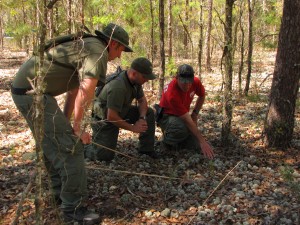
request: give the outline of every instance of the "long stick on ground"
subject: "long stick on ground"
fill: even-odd
[[[202,206],[206,204],[209,199],[220,186],[232,171],[239,165],[241,161],[239,161],[225,176],[220,182],[217,186],[205,200],[202,205]],[[197,211],[195,215],[193,215],[193,216],[187,225],[189,225],[196,216],[198,213]]]
[[[31,175],[30,180],[26,188],[23,192],[20,200],[18,206],[15,216],[14,220],[12,221],[11,225],[16,225],[18,224],[18,220],[20,216],[22,209],[24,201],[32,186],[36,176],[36,172],[35,172]]]
[[[141,173],[126,171],[110,169],[101,167],[93,167],[87,166],[86,168],[88,169],[101,170],[117,172],[122,173],[137,175],[143,176],[154,177],[167,179],[180,180],[181,180],[181,178],[173,177],[164,176],[160,175],[151,174]]]

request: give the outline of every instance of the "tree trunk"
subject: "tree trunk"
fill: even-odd
[[[252,63],[253,45],[253,10],[255,2],[255,0],[254,1],[248,0],[248,50],[247,65],[247,69],[246,82],[244,92],[244,93],[247,97],[249,91],[250,83],[252,68]],[[251,7],[251,2],[253,3]]]
[[[151,42],[150,55],[152,64],[154,64],[154,21],[153,8],[153,4],[152,0],[149,0],[150,6],[151,23]],[[155,81],[151,80],[151,85],[153,91],[154,88],[154,82]]]
[[[173,20],[172,15],[172,0],[168,0],[168,9],[169,13],[168,22],[168,53],[169,63],[172,57],[172,49],[173,51],[172,45],[173,31],[172,24]]]
[[[82,26],[86,24],[85,23],[84,16],[85,18],[84,11],[84,0],[81,0],[80,7],[80,12],[81,24]]]
[[[267,115],[264,128],[265,136],[265,144],[270,147],[278,147],[278,148],[290,146],[293,134],[294,124],[294,118],[297,95],[299,87],[300,67],[300,16],[299,12],[300,10],[300,2],[292,0],[285,0],[284,3],[282,21],[279,35],[279,39],[276,60],[272,84]]]
[[[68,30],[68,34],[71,34],[72,32],[72,0],[68,0],[67,14]]]
[[[241,33],[240,42],[240,62],[238,70],[238,92],[241,97],[242,94],[242,74],[244,66],[244,54],[245,50],[244,41],[244,30],[242,22],[242,13],[243,11],[241,9],[241,12],[239,24],[240,29]],[[242,8],[242,4],[241,7]]]
[[[210,41],[212,26],[212,14],[213,0],[209,0],[208,5],[208,21],[207,28],[206,45],[206,69],[209,73],[210,72],[212,71],[211,66],[211,41]]]
[[[0,21],[0,40],[1,48],[3,51],[4,44],[3,29],[3,21],[1,16]]]
[[[23,40],[23,42],[24,46],[23,46],[25,49],[27,56],[29,55],[29,37],[28,35],[24,35]],[[27,19],[26,12],[24,6],[24,1],[22,1],[22,7],[23,19],[23,23],[25,24],[27,23]]]
[[[36,209],[36,224],[43,224],[42,213],[42,178],[41,180],[42,172],[42,164],[43,166],[42,159],[43,155],[42,151],[42,145],[44,130],[44,109],[43,86],[44,88],[43,82],[45,74],[43,69],[44,59],[44,50],[46,33],[47,25],[46,27],[47,19],[47,15],[46,0],[41,0],[43,1],[39,1],[38,6],[39,17],[38,18],[39,31],[38,33],[39,41],[38,45],[39,49],[39,59],[36,66],[37,70],[36,72],[37,74],[35,87],[34,106],[35,111],[34,114],[34,135],[36,144],[37,166],[36,191],[35,207]]]
[[[183,25],[184,23],[184,27],[187,27],[187,25],[189,18],[189,0],[186,0],[185,3],[185,15]],[[184,58],[187,58],[188,56],[188,33],[186,32],[184,32],[183,41],[184,49],[186,49],[186,51],[184,51]],[[187,32],[187,29],[186,30]]]
[[[199,34],[200,32],[198,51],[198,74],[199,78],[201,78],[202,68],[202,63],[203,47],[203,8],[204,0],[200,0],[200,4],[199,21]]]
[[[159,88],[158,101],[161,98],[164,86],[165,67],[165,58],[164,39],[164,0],[159,0],[159,19],[160,27],[159,25],[160,31],[160,51],[161,65],[161,69],[159,81]]]
[[[231,126],[233,106],[232,97],[232,74],[233,70],[232,47],[232,15],[234,0],[226,0],[225,19],[225,45],[223,55],[224,58],[225,74],[224,97],[223,95],[223,112],[222,135],[222,144],[226,147],[229,143],[229,139],[231,131]]]
[[[48,19],[49,23],[49,38],[53,38],[54,36],[54,24],[53,17],[54,19],[53,12],[53,8],[49,10],[49,21]]]
[[[153,5],[152,0],[149,0],[150,6],[151,23],[151,51],[150,49],[151,53],[150,51],[151,59],[152,64],[154,60],[154,20],[153,9]]]

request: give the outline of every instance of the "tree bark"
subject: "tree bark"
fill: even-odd
[[[211,64],[211,41],[210,41],[212,26],[212,14],[213,0],[209,0],[208,5],[208,21],[207,28],[206,45],[206,69],[209,73],[210,72],[212,71]]]
[[[183,23],[184,27],[186,27],[189,19],[189,0],[185,0],[185,15]],[[184,32],[183,41],[184,49],[186,49],[186,51],[184,51],[184,58],[187,58],[188,56],[188,33],[186,32]],[[188,30],[186,29],[185,29],[186,31]]]
[[[232,15],[234,0],[226,0],[225,19],[225,45],[223,55],[224,59],[225,73],[225,80],[223,102],[223,111],[222,134],[222,144],[226,147],[229,143],[229,139],[231,131],[231,126],[233,106],[232,97],[232,74],[233,70],[232,47]]]
[[[149,0],[150,6],[151,23],[151,51],[150,49],[151,53],[150,51],[151,59],[152,64],[154,60],[154,21],[153,8],[153,4],[152,0]]]
[[[72,0],[68,0],[67,13],[68,30],[68,34],[71,34],[72,32]]]
[[[3,29],[3,21],[1,16],[0,21],[0,40],[1,48],[3,51],[4,44]]]
[[[200,0],[200,4],[199,19],[199,32],[200,34],[198,48],[198,74],[199,78],[201,78],[202,68],[202,63],[203,47],[203,8],[204,0]]]
[[[150,56],[152,64],[154,64],[154,56],[155,52],[154,47],[154,17],[153,8],[153,4],[152,0],[149,0],[150,7],[151,23],[151,39]],[[155,81],[151,80],[151,87],[153,91],[154,88],[154,82]]]
[[[285,0],[284,3],[282,21],[279,36],[278,48],[270,95],[267,115],[264,128],[265,138],[265,144],[270,147],[274,147],[281,148],[290,146],[292,140],[294,125],[294,118],[297,96],[299,88],[300,64],[300,16],[299,12],[300,8],[300,2],[292,0]]]
[[[247,65],[247,69],[246,82],[244,92],[244,93],[247,97],[249,90],[251,77],[252,67],[252,63],[253,45],[253,10],[255,2],[255,0],[254,1],[248,0],[248,48]],[[251,4],[252,2],[252,6]]]
[[[172,47],[173,30],[172,26],[173,20],[172,16],[173,18],[172,11],[172,0],[168,0],[168,9],[169,13],[168,22],[168,53],[169,63],[172,57],[173,48]]]
[[[160,31],[160,49],[161,67],[161,71],[159,79],[159,88],[158,101],[161,98],[164,86],[165,67],[165,58],[164,39],[164,4],[164,0],[159,0],[159,19],[160,27],[159,25]]]
[[[244,42],[245,42],[244,38],[245,38],[243,25],[242,22],[242,9],[241,12],[239,24],[240,29],[241,33],[240,42],[240,61],[238,71],[238,92],[241,97],[242,93],[242,75],[244,67],[244,55],[245,49]]]

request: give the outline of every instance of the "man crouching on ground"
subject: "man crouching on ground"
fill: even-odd
[[[97,144],[87,145],[85,149],[85,156],[91,160],[110,161],[114,158],[115,153],[106,148],[115,149],[117,145],[118,136],[120,128],[140,134],[139,137],[139,144],[138,153],[145,154],[153,158],[158,158],[154,150],[154,143],[155,123],[153,110],[149,107],[141,85],[148,81],[157,78],[153,73],[152,63],[148,59],[141,57],[134,60],[129,69],[118,74],[116,77],[106,84],[94,102],[94,121],[91,125],[93,132],[93,142]],[[133,99],[137,99],[137,106],[132,105]],[[104,146],[108,148],[99,147]]]
[[[204,102],[205,96],[205,90],[200,80],[194,76],[194,70],[190,65],[184,64],[178,67],[176,77],[165,87],[159,106],[164,109],[162,110],[163,114],[162,117],[158,122],[158,126],[162,129],[163,135],[163,144],[168,147],[177,148],[198,149],[200,147],[205,157],[211,159],[215,156],[212,148],[206,141],[200,132],[197,126],[197,118],[200,110]],[[193,110],[191,114],[189,113],[191,104],[195,94],[198,96]]]

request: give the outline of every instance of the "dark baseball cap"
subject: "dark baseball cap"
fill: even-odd
[[[194,71],[192,67],[193,66],[191,66],[187,64],[182,64],[184,65],[180,65],[177,70],[177,77],[180,82],[185,83],[192,83],[194,80]]]
[[[142,76],[146,78],[147,79],[152,80],[156,78],[156,76],[157,75],[153,74],[153,68],[152,64],[148,59],[143,57],[139,57],[132,61],[131,68],[142,74]]]
[[[133,52],[133,51],[129,46],[129,36],[127,32],[120,26],[112,23],[110,23],[106,26],[105,26],[102,32],[97,30],[95,30],[95,34],[98,36],[103,37],[108,40],[111,39],[116,41],[123,45],[125,48],[125,52]]]

